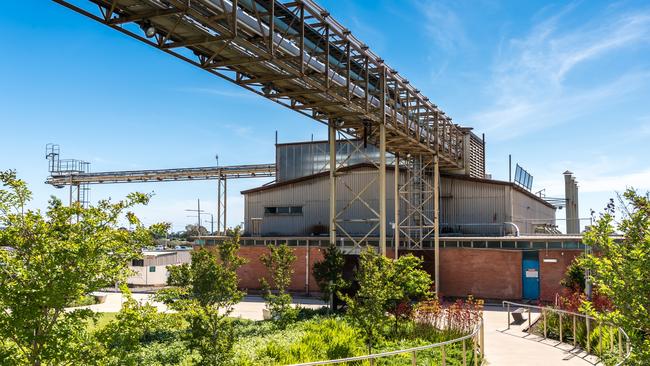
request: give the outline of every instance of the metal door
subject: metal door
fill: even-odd
[[[537,300],[539,297],[539,281],[540,277],[539,266],[539,260],[536,252],[534,252],[535,256],[528,256],[524,255],[522,262],[522,278],[523,298],[529,300]]]

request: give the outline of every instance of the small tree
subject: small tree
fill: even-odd
[[[383,328],[387,321],[386,312],[386,304],[391,297],[391,293],[396,289],[391,284],[387,282],[385,277],[389,270],[390,264],[390,260],[377,254],[371,247],[361,252],[359,266],[355,277],[359,285],[359,289],[354,297],[343,295],[343,300],[348,304],[348,314],[351,318],[354,324],[358,326],[364,336],[369,353],[371,353],[373,345],[378,341],[381,336]]]
[[[595,315],[623,327],[630,336],[633,343],[633,352],[630,363],[641,365],[650,365],[650,199],[647,193],[644,197],[629,188],[623,195],[631,207],[625,207],[625,216],[619,223],[615,222],[614,209],[612,203],[584,236],[585,242],[600,251],[597,255],[590,255],[582,262],[592,270],[592,280],[595,287],[600,293],[610,298],[615,308],[611,311]],[[622,240],[616,240],[611,236],[617,231],[623,234]],[[589,303],[584,308],[594,308]]]
[[[293,273],[293,264],[296,258],[291,248],[285,243],[280,245],[268,245],[269,253],[262,256],[261,261],[266,267],[270,274],[272,283],[275,288],[272,289],[267,279],[263,277],[260,281],[264,293],[263,297],[267,302],[267,308],[271,313],[273,319],[282,329],[297,317],[297,311],[292,306],[292,298],[288,291],[291,281],[291,277]]]
[[[430,275],[422,269],[423,260],[409,253],[400,257],[391,263],[391,267],[386,276],[386,282],[393,284],[393,289],[386,304],[387,311],[395,317],[395,329],[400,318],[407,318],[411,313],[412,308],[411,303],[416,300],[420,300],[426,298],[431,294],[430,290],[433,282]]]
[[[166,267],[168,271],[167,285],[172,286],[186,287],[190,285],[192,280],[191,273],[191,267],[189,263],[185,263],[178,265],[171,265]]]
[[[0,181],[5,188],[0,189],[0,225],[5,227],[0,233],[0,245],[9,248],[0,250],[0,337],[3,341],[0,346],[10,348],[19,362],[33,365],[71,363],[84,364],[97,362],[94,358],[94,348],[85,329],[87,319],[94,317],[90,310],[76,310],[66,313],[63,308],[72,301],[82,296],[126,279],[128,272],[128,263],[141,254],[141,249],[152,242],[152,232],[167,229],[159,225],[148,229],[143,226],[134,214],[125,211],[136,205],[148,203],[149,196],[137,193],[130,194],[126,200],[115,203],[105,200],[87,209],[78,204],[66,208],[59,199],[52,198],[46,212],[28,210],[25,205],[31,200],[31,194],[24,181],[17,179],[14,171],[0,172]],[[134,229],[130,230],[118,229],[118,221],[124,216]]]
[[[382,336],[382,332],[389,319],[386,313],[392,313],[395,317],[395,326],[397,326],[402,310],[406,307],[410,310],[410,301],[427,297],[432,283],[430,275],[422,269],[422,260],[410,254],[403,256],[396,260],[389,259],[376,253],[371,247],[361,253],[358,270],[356,276],[360,288],[354,297],[343,297],[349,308],[348,313],[352,319],[360,328],[366,339],[366,343],[370,352],[373,346]]]
[[[232,362],[232,351],[236,338],[232,321],[228,318],[235,306],[244,297],[244,292],[238,290],[238,284],[237,269],[245,263],[244,259],[238,256],[240,232],[236,231],[233,236],[218,246],[218,256],[204,248],[192,252],[192,261],[187,274],[179,275],[185,270],[179,270],[173,282],[180,287],[162,291],[157,294],[158,299],[165,301],[173,308],[181,312],[190,325],[188,339],[190,346],[196,350],[201,356],[201,365],[226,365]]]
[[[334,309],[334,296],[341,291],[348,287],[349,283],[343,278],[343,270],[345,262],[345,258],[339,249],[332,243],[325,249],[323,260],[314,264],[313,273],[316,280],[323,295],[323,299],[330,302],[330,309]]]
[[[575,291],[584,292],[585,288],[585,267],[582,263],[583,257],[576,257],[570,264],[567,268],[564,277],[559,283],[564,287],[571,291]]]

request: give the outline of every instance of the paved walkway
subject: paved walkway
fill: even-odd
[[[524,317],[525,321],[521,326],[511,325],[510,330],[506,330],[507,326],[507,312],[499,306],[486,306],[484,313],[485,341],[487,364],[497,366],[522,365],[530,366],[579,365],[596,365],[597,359],[593,356],[589,356],[585,352],[570,345],[528,334],[522,331],[528,325],[526,313]],[[532,322],[538,318],[539,314],[532,313]]]
[[[484,313],[485,335],[485,346],[488,365],[497,366],[523,365],[528,366],[545,366],[564,365],[568,366],[581,365],[596,365],[597,359],[570,345],[528,334],[522,331],[523,327],[528,325],[527,320],[521,326],[513,325],[507,331],[507,313],[499,306],[486,306]],[[246,296],[242,302],[236,305],[232,315],[238,317],[254,320],[262,320],[262,310],[265,306],[262,298],[258,296]],[[108,296],[103,304],[90,305],[85,307],[97,312],[116,312],[120,310],[123,299],[121,293],[100,293]],[[152,301],[150,294],[133,293],[133,298],[142,303],[147,302],[157,307],[161,312],[169,311],[164,304]],[[325,305],[321,300],[310,298],[294,298],[294,304],[306,307],[317,308]],[[540,315],[533,313],[533,322]],[[524,315],[525,320],[528,315]]]

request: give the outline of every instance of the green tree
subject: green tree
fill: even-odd
[[[396,310],[400,304],[410,305],[411,301],[429,296],[432,282],[430,275],[422,269],[422,260],[410,254],[402,256],[396,260],[392,260],[376,253],[375,249],[369,248],[361,253],[356,278],[360,287],[354,297],[343,296],[349,308],[348,314],[361,330],[365,337],[368,348],[370,353],[373,346],[382,336],[382,332],[389,319],[387,312],[395,315],[395,325],[397,325],[399,315]]]
[[[238,256],[240,234],[237,230],[233,236],[218,246],[218,255],[204,248],[192,252],[192,261],[187,275],[183,275],[183,279],[176,283],[182,286],[174,289],[160,291],[157,297],[167,303],[173,308],[180,311],[189,324],[188,340],[191,348],[197,351],[201,355],[201,365],[228,365],[232,360],[232,351],[236,338],[234,325],[229,317],[235,306],[244,297],[244,292],[238,290],[238,284],[237,269],[245,263],[244,259]]]
[[[263,296],[267,303],[267,309],[271,312],[272,318],[282,329],[297,317],[298,311],[292,307],[292,296],[287,292],[290,285],[293,272],[293,264],[296,258],[291,248],[285,243],[280,245],[268,245],[269,253],[262,256],[261,261],[269,271],[273,289],[266,278],[262,278],[260,281],[264,292]]]
[[[567,268],[564,276],[560,283],[564,287],[572,291],[584,292],[585,288],[585,267],[582,263],[583,257],[576,257]]]
[[[633,352],[630,363],[641,365],[650,365],[650,202],[649,195],[639,195],[632,188],[623,193],[629,207],[624,208],[625,213],[623,219],[616,223],[614,209],[612,203],[584,236],[585,243],[595,248],[600,253],[588,257],[582,262],[592,270],[591,280],[598,292],[610,298],[615,306],[613,311],[595,315],[623,327],[630,336],[633,343]],[[624,236],[619,240],[611,236],[619,231]],[[584,308],[593,308],[589,303]]]
[[[189,263],[184,263],[179,265],[171,265],[166,267],[168,271],[167,285],[172,286],[186,287],[190,285],[191,281],[191,267]]]
[[[387,321],[386,312],[386,305],[390,298],[394,288],[385,278],[391,264],[389,259],[383,256],[377,254],[373,248],[369,248],[361,252],[358,270],[356,271],[355,278],[358,282],[359,288],[354,297],[343,295],[343,300],[348,304],[348,314],[353,322],[361,331],[364,337],[369,354],[373,347],[381,337],[383,329]]]
[[[333,308],[334,296],[341,291],[348,287],[349,283],[343,278],[343,270],[345,262],[344,256],[335,244],[330,243],[330,244],[325,250],[323,260],[314,264],[313,273],[316,280],[323,295],[323,299],[330,302],[330,308]]]
[[[137,193],[130,194],[125,200],[114,203],[108,200],[99,201],[96,206],[85,208],[78,203],[66,208],[59,199],[52,198],[45,213],[37,210],[30,210],[26,207],[32,196],[25,182],[17,178],[14,171],[0,172],[0,225],[5,227],[0,233],[0,254],[0,337],[0,347],[14,351],[13,360],[33,365],[71,363],[89,364],[98,362],[93,356],[95,348],[86,330],[86,321],[94,315],[88,310],[63,311],[66,305],[86,294],[125,280],[129,272],[127,264],[141,254],[141,249],[152,242],[152,233],[167,229],[160,225],[146,229],[134,214],[125,211],[136,205],[149,203],[149,196]],[[126,218],[133,230],[118,229],[118,220]]]

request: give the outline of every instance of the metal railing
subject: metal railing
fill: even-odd
[[[405,349],[339,359],[310,362],[288,365],[291,366],[304,366],[329,365],[368,360],[371,366],[375,365],[375,360],[403,354],[411,354],[411,365],[416,366],[418,358],[417,353],[421,351],[439,348],[441,353],[441,365],[445,366],[448,358],[446,347],[453,344],[462,343],[462,350],[461,361],[463,366],[468,366],[467,353],[467,340],[472,340],[471,345],[473,349],[473,366],[482,365],[485,353],[484,348],[484,331],[483,318],[481,317],[471,333],[465,336],[443,342],[422,346]]]
[[[502,306],[507,307],[507,329],[510,330],[511,320],[511,306],[522,308],[526,308],[528,316],[528,325],[527,332],[531,333],[532,326],[531,315],[531,309],[535,309],[539,310],[542,321],[544,339],[548,339],[548,323],[547,314],[552,313],[557,315],[559,320],[559,341],[563,344],[566,337],[563,331],[563,319],[565,318],[572,322],[572,338],[574,347],[578,347],[577,334],[577,328],[578,320],[584,322],[586,331],[585,340],[586,352],[591,355],[591,335],[593,331],[592,324],[595,324],[599,329],[598,333],[599,337],[597,345],[599,354],[603,355],[603,331],[606,327],[610,329],[609,334],[609,352],[616,353],[619,359],[615,366],[623,365],[628,358],[631,352],[631,346],[629,336],[622,328],[608,322],[604,322],[587,315],[554,308],[517,303],[508,301],[503,301]],[[616,332],[617,337],[613,336]]]

